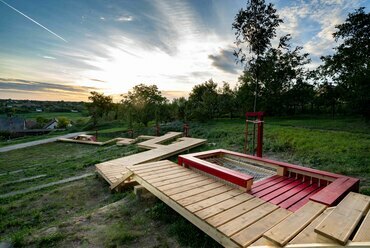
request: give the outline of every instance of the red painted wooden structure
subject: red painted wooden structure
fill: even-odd
[[[249,122],[253,123],[253,155],[254,153],[254,149],[255,149],[254,145],[255,135],[255,125],[257,125],[257,139],[256,156],[258,157],[262,157],[263,139],[263,125],[264,121],[263,120],[264,116],[264,112],[247,112],[246,115],[246,126],[245,143],[244,151],[246,154],[248,143],[248,124]],[[250,120],[250,117],[255,117],[256,119],[254,120]]]
[[[353,191],[358,192],[359,188],[359,179],[349,177],[337,174],[304,167],[296,165],[267,159],[221,149],[208,151],[178,156],[178,164],[187,167],[192,167],[219,178],[245,188],[249,185],[252,184],[248,192],[249,193],[291,211],[295,211],[301,207],[310,200],[330,206],[336,205],[348,192]],[[276,175],[267,178],[257,182],[253,183],[253,177],[237,171],[232,170],[205,160],[212,157],[223,157],[226,156],[258,166],[269,167],[276,170]]]

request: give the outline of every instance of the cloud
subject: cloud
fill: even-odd
[[[96,90],[96,88],[90,87],[79,86],[75,86],[64,84],[57,84],[45,82],[40,82],[21,79],[4,78],[0,78],[0,90],[6,90],[30,92],[36,91],[37,92],[58,93],[62,92],[66,93],[81,94],[88,94],[92,90]]]
[[[222,71],[233,74],[237,74],[239,72],[237,66],[235,62],[234,50],[230,49],[221,49],[219,53],[215,55],[212,55],[212,54],[207,57],[211,60],[212,60],[212,65]]]
[[[54,60],[57,58],[50,56],[41,56],[45,59],[50,59]]]
[[[121,22],[128,22],[133,21],[133,17],[130,15],[126,16],[121,16],[115,19],[116,21]]]
[[[89,80],[93,81],[98,82],[106,82],[106,81],[92,78]]]

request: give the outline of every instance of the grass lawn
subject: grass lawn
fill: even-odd
[[[75,113],[69,112],[31,112],[33,113],[17,114],[17,116],[22,117],[26,119],[29,119],[36,120],[37,117],[43,117],[47,119],[57,118],[61,117],[65,117],[69,119],[70,120],[75,121],[79,119],[83,119],[87,121],[89,118],[88,116],[84,116],[83,113],[79,112]]]
[[[54,186],[26,194],[0,199],[0,240],[11,240],[16,246],[47,247],[93,246],[102,247],[130,246],[139,247],[218,247],[215,242],[158,200],[136,201],[130,190],[122,193],[110,194],[106,183],[99,178],[92,176],[78,181]],[[355,125],[348,127],[351,123],[344,119],[334,120],[322,118],[315,120],[302,118],[291,120],[280,118],[267,118],[265,124],[264,155],[273,159],[297,163],[302,165],[357,177],[361,178],[361,192],[370,195],[370,135],[368,125],[359,119],[354,120]],[[128,155],[139,151],[135,146],[119,147],[113,145],[103,147],[64,143],[52,143],[3,153],[0,153],[0,195],[6,193],[52,182],[93,171],[96,163]],[[196,151],[223,148],[241,152],[243,148],[244,136],[244,119],[225,119],[202,123],[189,123],[192,137],[207,138],[208,144],[191,151]],[[102,140],[125,135],[125,127],[111,126],[99,134]],[[182,130],[182,122],[176,122],[161,127],[162,132]],[[144,134],[154,134],[153,128],[139,130]]]

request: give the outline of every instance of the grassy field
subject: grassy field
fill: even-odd
[[[130,190],[122,193],[110,194],[106,183],[99,178],[91,176],[78,181],[54,186],[30,193],[4,198],[0,198],[0,240],[11,240],[15,246],[48,247],[92,246],[97,247],[137,246],[144,247],[218,247],[216,243],[202,232],[198,230],[164,204],[157,200],[137,201]],[[297,119],[267,118],[265,126],[264,155],[273,159],[297,163],[306,166],[349,175],[361,178],[361,192],[370,195],[370,135],[368,125],[359,119],[353,119],[354,126],[348,127],[351,123],[345,118],[335,120],[322,118],[316,120],[301,118]],[[112,146],[102,147],[75,144],[51,143],[0,154],[0,195],[92,172],[96,163],[131,154],[139,151],[135,146],[121,147]],[[238,151],[243,151],[244,134],[244,120],[217,120],[206,123],[190,123],[192,137],[208,138],[208,144],[192,151],[222,148]],[[109,126],[99,134],[102,140],[125,135],[125,128],[121,126]],[[162,132],[182,130],[182,122],[167,124],[161,128]],[[136,134],[154,134],[154,129],[138,129]]]
[[[70,120],[75,121],[79,119],[83,119],[85,120],[89,119],[89,117],[80,112],[75,113],[69,112],[33,112],[31,113],[19,114],[16,116],[24,117],[22,118],[36,120],[37,117],[42,117],[48,119],[63,117],[65,117],[69,119]]]

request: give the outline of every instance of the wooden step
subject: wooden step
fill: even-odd
[[[337,241],[344,246],[346,244],[350,236],[356,227],[359,222],[361,218],[366,212],[370,205],[370,197],[356,193],[351,192],[340,202],[332,213],[322,222],[315,228],[315,232]]]
[[[292,240],[288,243],[291,244],[328,244],[339,245],[337,242],[322,235],[317,233],[314,231],[315,227],[323,221],[334,209],[330,208],[331,209],[327,209],[319,216],[309,225]]]
[[[308,225],[319,215],[326,209],[326,206],[322,204],[310,201],[308,203],[297,211],[281,222],[273,228],[266,232],[263,236],[269,240],[281,246],[285,245],[294,237]]]
[[[370,242],[370,210],[369,210],[360,227],[353,239],[354,242]]]
[[[267,231],[280,222],[284,219],[288,217],[291,213],[290,211],[280,208],[279,208],[263,218],[257,222],[245,228],[239,232],[232,236],[232,239],[239,244],[240,244],[244,247],[248,246],[258,239]]]

